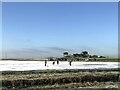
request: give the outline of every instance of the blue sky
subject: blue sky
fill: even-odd
[[[3,34],[3,49],[4,53],[6,53],[8,57],[22,57],[26,58],[30,57],[35,57],[62,56],[63,51],[67,51],[71,53],[79,53],[84,50],[86,50],[91,54],[103,55],[113,57],[113,56],[117,56],[118,48],[118,6],[117,2],[111,3],[103,2],[105,3],[90,3],[86,2],[86,3],[81,2],[77,3],[27,3],[23,2],[25,3],[3,3],[2,6],[3,24],[2,22]]]

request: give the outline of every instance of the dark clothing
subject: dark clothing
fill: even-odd
[[[53,66],[55,63],[55,61],[53,61]]]
[[[59,64],[59,61],[57,59],[57,64]]]
[[[96,58],[94,58],[94,61],[96,61]]]
[[[70,61],[69,64],[71,66],[72,61]]]
[[[47,65],[47,61],[45,61],[45,67]]]

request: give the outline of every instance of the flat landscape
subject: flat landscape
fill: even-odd
[[[45,62],[43,61],[0,61],[0,69],[1,67],[0,71],[20,71],[35,70],[43,70],[54,69],[58,70],[71,69],[118,69],[119,67],[118,62],[85,62],[81,61],[83,62],[78,61],[74,61],[70,64],[72,65],[70,66],[68,61],[60,61],[58,66],[56,62],[53,66],[53,61],[47,61],[47,63],[45,67]]]
[[[47,61],[47,65],[45,67],[45,62],[43,61],[22,61],[2,60],[4,61],[0,61],[0,65],[1,71],[0,69],[1,75],[2,75],[0,79],[2,83],[2,85],[1,89],[4,90],[14,89],[18,90],[28,89],[26,90],[47,89],[52,89],[57,90],[55,89],[62,90],[68,90],[79,89],[90,88],[94,90],[100,90],[105,89],[109,90],[109,89],[113,90],[118,90],[120,82],[119,63],[120,62],[94,62],[88,61],[90,62],[80,61],[73,61],[70,66],[68,61],[60,61],[58,65],[56,62],[53,66],[53,61]]]
[[[47,90],[48,89],[52,89],[57,90],[55,89],[61,90],[61,88],[66,90],[67,89],[73,90],[71,89],[75,88],[93,88],[93,90],[97,89],[102,90],[104,88],[109,88],[106,90],[112,89],[110,90],[116,89],[114,90],[118,90],[120,82],[119,73],[117,71],[113,71],[107,72],[108,71],[100,72],[93,71],[91,72],[86,71],[68,72],[70,71],[57,72],[57,73],[53,71],[54,72],[49,72],[45,71],[40,73],[34,71],[34,73],[32,72],[26,73],[22,74],[24,73],[19,74],[14,72],[14,73],[7,75],[9,74],[4,74],[2,77],[2,85],[3,90],[15,89],[18,90],[18,89],[20,90],[25,89],[30,90],[43,89]]]
[[[109,0],[105,3],[100,1],[94,2],[90,0],[87,2],[82,2],[78,0],[75,0],[75,2],[71,2],[71,0],[64,0],[65,2],[61,1],[55,2],[53,0],[48,2],[36,2],[31,2],[31,0],[23,0],[26,2],[22,2],[19,0],[21,2],[3,2],[2,7],[2,24],[0,56],[0,82],[3,82],[0,86],[0,90],[120,90],[120,61],[118,33],[118,10],[118,6],[118,2],[109,2]]]

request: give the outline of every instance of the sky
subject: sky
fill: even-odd
[[[4,58],[7,54],[7,57],[12,58],[36,58],[49,57],[53,56],[56,57],[60,57],[62,56],[64,51],[68,51],[71,54],[76,53],[80,53],[85,50],[89,52],[89,54],[94,55],[94,54],[98,55],[102,55],[112,57],[116,57],[118,54],[118,6],[117,2],[105,2],[101,3],[89,2],[84,2],[75,3],[71,2],[64,3],[66,2],[52,3],[54,2],[48,3],[39,2],[35,3],[31,2],[24,3],[26,2],[17,3],[13,2],[4,2],[2,5],[2,38],[3,44],[2,42],[3,50],[2,48]]]

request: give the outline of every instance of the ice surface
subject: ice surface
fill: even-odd
[[[45,66],[45,62],[43,61],[0,61],[0,71],[20,71],[35,70],[39,70],[54,69],[58,69],[56,70],[61,69],[59,70],[64,69],[114,69],[118,68],[118,62],[79,62],[75,61],[77,62],[72,62],[72,66],[69,65],[69,62],[65,61],[60,61],[58,66],[56,62],[55,61],[55,65],[51,64],[54,62],[51,61],[47,61],[47,66]]]

